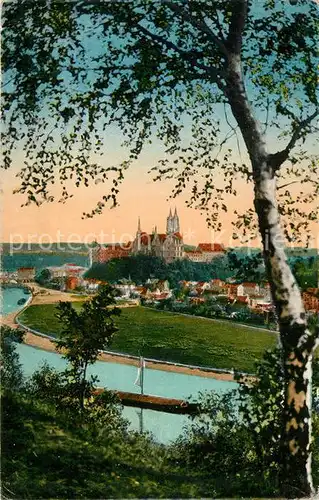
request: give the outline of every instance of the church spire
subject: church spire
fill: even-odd
[[[175,233],[180,232],[180,228],[179,219],[177,212],[177,209],[175,205],[175,210],[173,219],[172,223],[173,227],[173,232]]]
[[[138,232],[141,232],[141,226],[140,215],[138,218]]]
[[[173,232],[172,228],[173,224],[173,220],[172,211],[170,207],[169,216],[167,217],[167,221],[166,232],[167,234],[171,234]]]

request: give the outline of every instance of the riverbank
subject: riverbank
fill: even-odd
[[[214,378],[218,380],[230,381],[234,381],[234,374],[232,370],[214,369],[208,367],[196,366],[186,363],[173,362],[154,359],[148,359],[146,362],[148,368],[159,370],[203,377],[208,378]],[[28,305],[32,304],[38,306],[51,304],[52,305],[60,301],[79,302],[83,302],[83,296],[75,296],[66,292],[62,292],[57,290],[46,289],[34,283],[30,283],[29,286],[32,291],[32,298]],[[19,326],[24,329],[26,333],[24,342],[32,347],[52,352],[56,352],[54,342],[50,339],[50,335],[44,335],[40,333],[31,331],[33,329],[27,325],[20,324]],[[109,352],[102,352],[99,357],[100,361],[117,363],[129,365],[138,366],[140,360],[137,356],[130,354],[127,355],[120,352],[115,353]],[[15,312],[3,317],[2,324],[15,328],[17,327],[17,317],[28,308],[25,308],[21,311]],[[154,358],[158,356],[150,356]]]
[[[146,360],[146,367],[152,369],[198,376],[208,378],[213,378],[224,381],[234,381],[234,374],[230,372],[228,373],[222,373],[220,372],[198,367],[189,367],[171,363],[152,360],[152,361]],[[52,352],[56,352],[55,345],[53,341],[46,337],[37,335],[24,328],[26,333],[25,334],[24,343],[32,347]],[[99,361],[130,365],[137,367],[139,366],[139,359],[134,357],[111,353],[101,352],[98,358]],[[16,323],[14,327],[18,327]]]
[[[1,324],[12,328],[16,328],[18,326],[16,322],[16,317],[24,311],[28,306],[33,305],[53,304],[60,301],[75,302],[79,301],[83,302],[84,298],[83,296],[76,297],[75,295],[66,292],[62,292],[58,290],[49,289],[39,286],[36,282],[32,282],[25,284],[16,284],[11,287],[14,288],[28,288],[31,294],[31,296],[23,308],[12,312],[1,317]]]
[[[247,373],[254,373],[255,365],[262,357],[264,352],[276,345],[276,335],[271,332],[257,330],[235,324],[218,322],[212,319],[178,315],[139,306],[122,309],[122,313],[116,319],[117,332],[113,339],[111,351],[135,357],[142,353],[145,358],[186,366],[205,367],[230,372],[234,369]],[[54,338],[59,335],[62,326],[56,316],[56,309],[55,304],[45,304],[41,305],[32,305],[19,316],[19,321],[32,332],[43,334]],[[80,311],[81,301],[73,304],[76,310]]]

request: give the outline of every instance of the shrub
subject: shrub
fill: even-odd
[[[1,329],[1,391],[15,391],[20,389],[23,384],[23,378],[22,369],[19,361],[19,357],[16,351],[16,343],[20,343],[23,341],[24,331],[20,329],[14,329],[4,325]]]

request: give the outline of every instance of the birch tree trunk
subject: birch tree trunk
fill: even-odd
[[[312,355],[315,345],[315,336],[308,330],[305,312],[299,288],[288,264],[284,247],[284,235],[281,227],[276,195],[276,183],[275,172],[265,145],[264,139],[249,104],[242,76],[240,56],[231,54],[229,61],[226,95],[242,133],[251,160],[254,180],[254,205],[258,217],[259,229],[262,238],[264,259],[268,277],[271,286],[272,298],[278,315],[281,345],[283,350],[284,378],[284,401],[281,442],[281,477],[280,486],[283,492],[293,497],[309,496],[314,492],[311,471],[311,399]]]
[[[280,338],[283,351],[284,375],[285,380],[282,437],[281,447],[282,453],[282,475],[281,482],[284,492],[294,497],[310,495],[314,492],[311,473],[311,400],[312,354],[314,347],[314,336],[308,331],[304,308],[299,288],[287,262],[277,206],[275,179],[270,175],[271,169],[266,162],[255,177],[255,207],[259,223],[259,227],[263,242],[264,258],[273,298],[279,320]]]

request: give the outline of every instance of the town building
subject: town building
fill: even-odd
[[[203,259],[202,252],[195,250],[186,250],[184,256],[185,254],[185,258],[193,262],[197,262],[198,263],[203,262]]]
[[[270,299],[269,299],[263,295],[259,294],[253,295],[255,294],[250,294],[252,295],[247,296],[249,300],[248,301],[249,307],[253,309],[258,309],[267,311],[273,309],[273,305]]]
[[[89,293],[93,293],[97,292],[100,286],[104,284],[104,282],[100,280],[97,280],[93,278],[86,278],[81,281],[81,286],[83,286],[86,292]]]
[[[169,280],[163,280],[154,278],[149,278],[146,282],[145,284],[146,288],[153,292],[156,291],[159,293],[166,293],[170,292]]]
[[[107,245],[97,245],[93,248],[90,249],[90,264],[95,263],[101,263],[106,262],[112,259],[119,258],[123,258],[127,257],[131,254],[132,246],[132,242],[128,242],[122,244],[118,243]]]
[[[166,233],[158,233],[156,226],[151,234],[142,231],[140,217],[138,220],[138,226],[135,238],[132,242],[122,243],[118,243],[107,245],[97,245],[89,250],[89,254],[90,266],[94,263],[102,263],[117,258],[125,258],[136,254],[153,255],[162,258],[167,262],[171,262],[176,259],[182,259],[184,255],[183,248],[183,239],[180,230],[180,223],[176,208],[174,214],[170,211],[166,221]]]
[[[238,290],[239,284],[227,283],[225,287],[227,291],[227,294],[230,299],[233,299],[239,295],[241,294],[238,294]]]
[[[81,277],[87,270],[87,268],[76,264],[70,263],[68,263],[61,266],[53,266],[47,267],[47,268],[50,273],[50,279],[64,278],[71,277],[71,276],[76,277]]]
[[[259,285],[255,283],[249,282],[244,282],[240,284],[237,289],[237,295],[244,296],[259,295],[260,289]]]
[[[218,279],[212,279],[210,283],[211,285],[210,287],[211,291],[221,294],[226,293],[227,291],[226,283],[222,280]]]
[[[197,262],[206,263],[211,262],[215,258],[224,255],[226,250],[222,244],[216,243],[200,243],[195,250],[189,250],[185,252],[185,257],[193,262]]]
[[[75,290],[80,284],[80,282],[79,277],[75,276],[68,276],[65,281],[65,286],[67,290]]]
[[[34,281],[35,277],[36,271],[35,267],[21,267],[17,269],[17,280],[20,282],[25,283]]]

